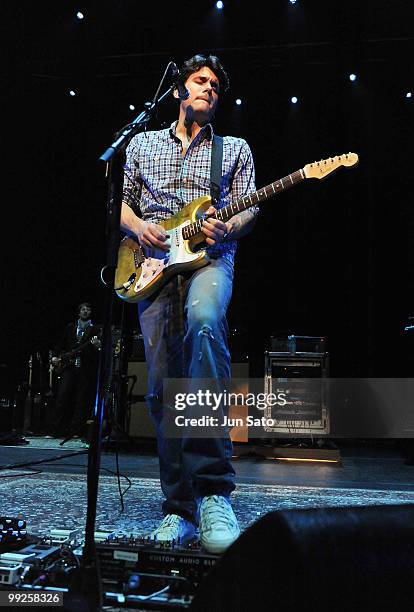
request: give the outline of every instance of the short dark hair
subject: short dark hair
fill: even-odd
[[[78,309],[78,313],[79,313],[82,307],[85,306],[92,310],[92,306],[90,302],[83,302],[79,304]]]
[[[222,92],[226,92],[229,88],[230,84],[228,75],[217,56],[211,55],[206,56],[202,54],[197,54],[184,62],[180,70],[180,81],[185,83],[190,75],[196,72],[202,68],[207,67],[215,73],[219,81],[220,89]]]

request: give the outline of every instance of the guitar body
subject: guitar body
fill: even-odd
[[[53,370],[57,376],[60,376],[65,369],[69,366],[74,364],[76,357],[74,352],[69,352],[67,353],[63,353],[58,357],[59,361],[52,365]]]
[[[147,298],[157,291],[170,279],[175,275],[187,271],[193,271],[209,264],[209,258],[203,247],[205,236],[200,232],[186,240],[182,236],[182,229],[200,219],[211,204],[211,196],[204,196],[194,200],[181,209],[177,214],[159,224],[166,230],[170,237],[171,249],[167,252],[159,250],[142,248],[132,237],[125,237],[121,242],[118,253],[118,262],[115,277],[116,294],[123,300],[129,302],[138,302]]]
[[[72,351],[63,352],[57,357],[57,361],[53,361],[54,358],[50,355],[50,376],[53,371],[59,376],[67,367],[72,366],[76,364],[76,360],[78,356],[82,357],[84,350],[92,344],[96,347],[100,346],[98,337],[99,336],[95,335],[90,338],[82,342],[76,347]],[[87,329],[94,329],[93,327]]]

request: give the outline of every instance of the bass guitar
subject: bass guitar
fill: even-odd
[[[209,257],[206,251],[205,236],[201,230],[206,211],[212,203],[211,196],[203,196],[192,201],[170,218],[159,223],[170,235],[171,248],[168,252],[140,247],[138,242],[128,236],[121,241],[118,253],[118,262],[115,277],[115,293],[123,300],[129,302],[138,302],[151,296],[176,274],[201,268],[209,263]],[[220,209],[212,216],[224,222],[228,221],[231,217],[280,193],[306,179],[322,179],[341,167],[351,167],[358,163],[358,154],[348,153],[308,164],[304,167]]]

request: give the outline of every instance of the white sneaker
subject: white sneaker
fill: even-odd
[[[220,553],[227,549],[240,535],[240,530],[237,519],[227,498],[219,495],[205,496],[201,501],[200,510],[200,541],[203,547],[208,551],[214,553]]]
[[[196,528],[194,524],[179,516],[174,514],[167,514],[159,525],[150,535],[152,539],[161,542],[172,542],[183,546],[195,538]]]

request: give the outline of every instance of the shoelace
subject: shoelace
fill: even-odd
[[[155,531],[154,533],[156,534],[162,532],[167,532],[167,534],[170,530],[172,532],[178,527],[181,520],[180,516],[170,514],[165,516],[162,522],[159,526]]]
[[[201,514],[206,517],[209,524],[208,529],[216,529],[220,525],[227,527],[235,528],[237,526],[237,522],[235,521],[231,507],[224,499],[219,496],[213,496],[201,507]]]

